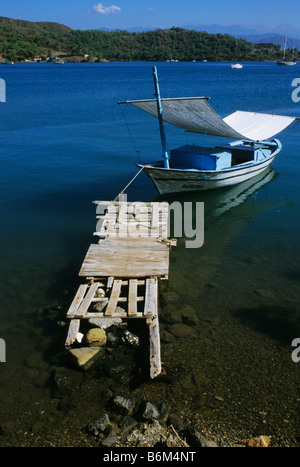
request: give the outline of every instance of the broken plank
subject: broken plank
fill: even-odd
[[[109,301],[107,307],[106,306],[105,316],[112,316],[114,313],[116,309],[117,305],[120,295],[122,283],[122,280],[116,279],[118,280],[114,280],[114,281]]]
[[[107,289],[110,289],[111,288],[113,284],[114,278],[115,277],[111,276],[109,278],[108,276],[107,285]]]
[[[100,284],[98,283],[99,282],[92,284],[89,289],[78,310],[76,314],[77,317],[83,316],[87,311],[91,303]]]
[[[68,318],[74,315],[79,307],[82,301],[88,286],[87,284],[81,284],[78,289],[76,294],[71,304],[67,313],[67,318]]]
[[[144,309],[144,315],[147,316],[156,316],[157,314],[157,305],[158,307],[157,298],[157,278],[149,278],[151,279],[146,279],[145,302]]]
[[[128,304],[128,316],[136,316],[137,314],[137,291],[138,281],[135,279],[131,279],[129,282]]]
[[[159,324],[158,317],[156,316],[153,318],[155,319],[147,320],[149,328],[150,352],[150,375],[151,379],[152,379],[160,375],[162,370],[161,365],[161,354],[160,343]]]
[[[78,334],[80,325],[80,319],[72,319],[70,322],[67,337],[65,342],[65,346],[67,347],[71,345],[75,342],[77,334]]]

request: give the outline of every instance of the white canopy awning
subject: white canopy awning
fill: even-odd
[[[246,139],[255,140],[265,140],[274,136],[282,131],[294,121],[295,117],[284,116],[252,112],[236,111],[222,120],[236,130],[244,135]]]
[[[190,132],[205,134],[224,137],[244,139],[254,141],[261,141],[273,137],[284,129],[294,121],[295,117],[284,116],[251,112],[237,111],[228,116],[223,119],[214,111],[207,101],[208,97],[192,97],[188,98],[181,98],[161,99],[162,112],[163,120],[171,124]],[[121,102],[119,103],[129,103],[142,110],[158,118],[157,103],[155,99],[150,100],[140,100]]]

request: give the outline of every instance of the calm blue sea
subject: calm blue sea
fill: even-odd
[[[300,104],[292,101],[292,80],[300,76],[299,67],[279,67],[272,63],[245,63],[242,70],[232,70],[229,63],[150,63],[38,64],[1,65],[0,76],[6,82],[6,102],[0,103],[0,215],[1,219],[0,336],[6,343],[6,363],[1,363],[0,421],[19,421],[19,430],[25,432],[24,412],[38,418],[37,406],[51,404],[51,394],[31,380],[41,371],[50,371],[44,357],[44,346],[56,338],[52,328],[42,330],[34,324],[38,311],[52,304],[62,303],[76,291],[78,272],[89,244],[96,240],[92,236],[96,222],[93,200],[113,200],[137,172],[136,162],[160,158],[161,149],[157,121],[136,109],[118,105],[118,101],[153,97],[152,65],[157,65],[162,97],[208,96],[212,107],[223,117],[237,109],[300,116]],[[191,411],[211,429],[223,420],[229,430],[230,424],[242,433],[261,425],[283,445],[299,438],[299,402],[300,364],[292,361],[292,339],[300,338],[299,255],[300,211],[299,194],[300,156],[299,124],[295,123],[280,136],[283,148],[270,169],[261,176],[246,184],[212,193],[202,193],[174,200],[205,201],[205,244],[199,250],[186,250],[182,238],[172,253],[169,284],[162,298],[162,329],[168,329],[163,313],[187,307],[196,311],[198,336],[188,345],[179,339],[172,355],[166,343],[162,350],[166,366],[172,370],[185,367],[187,376],[196,371],[203,372],[207,384],[197,390],[204,394],[211,412],[195,408]],[[157,192],[146,176],[141,173],[126,192],[130,200],[150,201],[157,199]],[[212,137],[187,135],[181,130],[166,126],[169,147],[192,142],[212,144]],[[186,388],[188,402],[195,400],[195,382]],[[40,363],[32,364],[33,354]],[[178,406],[188,403],[177,399]]]

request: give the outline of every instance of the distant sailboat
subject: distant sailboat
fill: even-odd
[[[238,63],[234,63],[236,64],[231,64],[231,68],[234,69],[240,69],[244,67],[240,64]]]
[[[231,64],[231,68],[234,69],[242,69],[243,67],[244,66],[236,61],[234,64]],[[236,38],[235,51],[235,56],[237,56],[237,40]]]
[[[277,65],[284,65],[291,66],[296,65],[296,61],[294,61],[294,53],[295,47],[294,47],[292,55],[292,60],[286,60],[285,56],[286,54],[287,41],[287,37],[286,35],[285,43],[284,47],[283,60],[277,61]]]

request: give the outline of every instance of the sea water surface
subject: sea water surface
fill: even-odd
[[[117,105],[118,101],[153,98],[152,66],[157,64],[162,97],[208,96],[212,107],[223,117],[237,109],[300,116],[300,104],[292,101],[292,81],[300,75],[298,67],[279,67],[272,63],[245,63],[242,70],[232,70],[229,63],[94,63],[54,65],[41,63],[1,66],[0,77],[6,82],[6,102],[0,102],[1,168],[0,172],[1,214],[0,338],[6,342],[6,362],[0,363],[0,445],[51,444],[54,430],[59,434],[76,423],[81,429],[99,408],[99,399],[89,396],[87,409],[79,416],[72,404],[65,407],[47,383],[60,362],[52,356],[63,350],[55,346],[61,329],[56,324],[55,306],[69,304],[78,284],[78,273],[96,225],[94,200],[113,200],[137,172],[135,162],[157,160],[161,153],[158,124],[155,119],[127,105]],[[284,147],[269,169],[249,182],[219,191],[172,197],[171,200],[205,202],[205,243],[200,249],[186,249],[184,238],[179,238],[177,247],[172,249],[169,282],[162,287],[160,307],[163,364],[171,376],[166,388],[161,381],[151,386],[153,398],[167,395],[175,408],[216,439],[239,438],[263,434],[271,436],[275,445],[298,445],[300,437],[299,406],[300,363],[292,360],[292,340],[300,338],[299,257],[300,208],[299,197],[299,124],[295,123],[279,137]],[[157,191],[142,172],[126,190],[129,200],[151,201],[157,199]],[[207,136],[192,136],[167,125],[166,130],[170,148],[192,142],[210,145],[218,142]],[[188,316],[193,312],[197,318],[190,324],[191,334],[170,340],[170,325],[177,323],[181,309]],[[52,306],[54,315],[44,320],[44,310]]]

